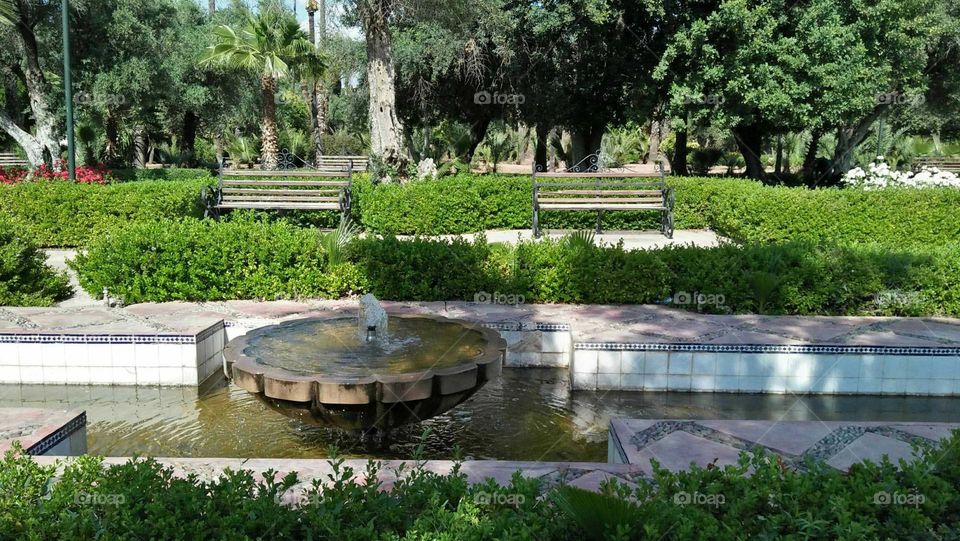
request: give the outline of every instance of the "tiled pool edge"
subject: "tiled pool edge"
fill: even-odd
[[[14,384],[133,385],[197,386],[222,368],[222,351],[226,341],[222,319],[194,334],[182,333],[103,333],[87,332],[83,333],[28,331],[0,333],[0,383]]]
[[[576,390],[664,391],[795,394],[846,394],[952,396],[960,395],[960,348],[936,348],[918,347],[748,344],[736,345],[640,343],[574,343],[571,371],[572,386]]]

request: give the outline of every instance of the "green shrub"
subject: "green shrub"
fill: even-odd
[[[598,495],[566,485],[551,488],[540,479],[516,474],[504,485],[490,479],[472,486],[461,463],[445,476],[430,472],[421,462],[398,472],[388,491],[380,483],[381,464],[372,461],[360,472],[334,458],[329,477],[298,488],[298,473],[255,475],[249,471],[224,471],[215,478],[176,475],[173,469],[146,458],[106,467],[99,458],[84,456],[69,461],[59,473],[56,465],[40,466],[14,446],[0,463],[0,539],[245,539],[269,537],[274,539],[425,540],[541,539],[545,540],[706,539],[955,539],[960,523],[957,512],[960,507],[960,434],[956,433],[936,447],[917,443],[913,461],[854,464],[848,474],[811,459],[800,470],[762,453],[742,453],[737,464],[671,473],[654,462],[652,480],[638,480],[636,488],[613,480],[604,482]]]
[[[49,306],[58,301],[68,298],[72,293],[66,273],[57,272],[45,264],[45,256],[23,232],[20,228],[14,226],[4,219],[0,218],[0,306]]]
[[[493,229],[529,229],[532,225],[531,180],[529,176],[459,174],[434,180],[413,181],[406,184],[372,184],[363,178],[355,183],[355,204],[360,223],[369,231],[384,234],[419,234],[428,235],[469,233]],[[676,197],[675,220],[678,228],[701,229],[708,225],[703,212],[705,201],[700,200],[702,180],[679,178],[668,180],[675,188]],[[659,214],[655,212],[608,212],[603,215],[603,227],[610,230],[627,229],[659,229]],[[548,229],[580,229],[595,227],[595,212],[559,212],[541,211],[541,226]]]
[[[938,245],[960,239],[960,190],[946,188],[936,189],[889,189],[869,191],[836,188],[812,190],[801,188],[771,187],[744,180],[716,180],[710,188],[707,218],[712,227],[721,235],[743,242],[811,242],[837,244],[860,243],[878,243],[892,247]]]
[[[199,180],[210,182],[214,180],[216,176],[214,173],[207,169],[173,168],[153,168],[149,169],[135,168],[128,169],[115,169],[111,171],[109,176],[114,180],[122,182],[153,180],[182,181]]]
[[[473,299],[477,293],[492,290],[498,284],[499,274],[490,264],[490,247],[481,235],[472,243],[459,238],[448,241],[432,241],[418,238],[402,242],[391,235],[383,239],[371,238],[356,240],[349,248],[349,259],[355,263],[371,292],[383,299],[426,301],[456,299]]]
[[[370,237],[354,240],[344,248],[344,261],[330,268],[316,231],[278,222],[257,221],[244,214],[222,222],[188,220],[135,223],[98,237],[74,263],[85,290],[98,294],[104,286],[126,302],[180,300],[263,299],[309,297],[325,298],[370,291],[382,299],[415,301],[472,300],[481,292],[523,296],[528,302],[626,304],[671,303],[681,293],[722,298],[722,302],[682,304],[682,308],[707,312],[736,313],[852,315],[960,315],[960,243],[931,248],[912,247],[893,251],[879,244],[835,247],[812,243],[724,245],[712,248],[677,246],[656,250],[624,250],[621,245],[595,247],[586,236],[521,243],[517,246],[488,245],[482,236],[473,241],[382,238]]]
[[[100,230],[136,221],[190,216],[199,217],[205,212],[199,197],[207,181],[189,181],[145,181],[134,183],[99,185],[87,185],[64,182],[28,182],[15,185],[0,186],[0,213],[29,233],[39,245],[49,247],[65,247],[82,246]]]
[[[153,221],[137,222],[110,231],[94,239],[84,253],[79,254],[72,264],[78,272],[82,288],[92,292],[108,288],[111,294],[129,303],[150,301],[193,300],[311,298],[339,297],[359,289],[359,275],[348,265],[340,265],[329,274],[317,231],[299,228],[280,222],[262,222],[241,216],[235,219],[221,221],[186,219],[175,221]]]

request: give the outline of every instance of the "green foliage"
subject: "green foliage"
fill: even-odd
[[[82,246],[95,236],[101,228],[114,227],[141,220],[204,215],[199,193],[211,180],[175,180],[159,181],[145,180],[140,182],[99,185],[76,184],[67,182],[27,182],[14,185],[0,186],[0,214],[23,228],[41,247],[65,247]]]
[[[21,229],[12,225],[6,218],[0,218],[0,306],[47,306],[69,297],[71,292],[66,274],[55,271],[46,265],[44,254],[26,237]]]
[[[299,298],[328,298],[370,291],[383,299],[412,301],[473,300],[480,291],[521,296],[528,302],[616,304],[673,303],[677,308],[716,313],[943,316],[960,316],[960,244],[894,250],[878,244],[838,247],[812,243],[724,245],[713,248],[675,246],[658,250],[626,250],[619,246],[596,246],[590,233],[580,233],[555,241],[523,242],[516,246],[488,245],[482,235],[474,241],[379,238],[368,236],[324,249],[325,239],[341,238],[341,233],[319,234],[281,222],[265,222],[240,214],[225,222],[188,220],[137,223],[98,237],[74,263],[84,289],[93,293],[108,287],[112,294],[129,303],[147,301]],[[723,298],[718,302],[683,303],[676,298],[680,292]]]
[[[129,303],[172,300],[271,299],[308,297],[313,298],[339,297],[360,289],[356,273],[346,265],[330,266],[317,234],[285,223],[258,221],[243,213],[225,221],[186,219],[175,221],[145,221],[114,229],[94,239],[72,264],[79,274],[81,286],[88,291],[100,291],[106,286],[113,295]]]
[[[907,246],[936,246],[960,238],[960,214],[955,211],[960,203],[960,191],[949,189],[888,189],[873,191],[834,189],[807,190],[802,188],[768,187],[748,181],[723,180],[714,182],[707,188],[710,192],[706,218],[717,233],[738,241],[767,242],[809,241],[838,244],[874,242],[895,248]]]
[[[416,180],[403,185],[355,182],[356,202],[360,222],[367,231],[388,234],[458,234],[494,229],[528,229],[532,225],[531,181],[529,176],[459,174],[434,180]],[[687,179],[668,179],[676,188],[675,218],[678,229],[701,229],[707,227],[704,210],[707,201],[701,200],[707,181]],[[603,226],[608,229],[659,229],[659,214],[655,212],[608,212],[603,215]],[[550,229],[581,229],[593,227],[596,214],[589,212],[541,212],[541,226]]]
[[[186,181],[201,180],[213,183],[214,177],[210,170],[202,169],[178,168],[160,168],[140,169],[132,168],[130,169],[117,169],[111,170],[109,177],[113,180],[122,182],[150,180],[165,180]]]
[[[360,240],[350,246],[350,258],[356,265],[372,292],[381,299],[428,300],[471,299],[480,291],[494,291],[498,283],[498,274],[490,262],[491,248],[481,236],[472,243],[459,238],[448,241],[434,241],[418,238],[402,242],[391,235],[383,239],[369,238]]]
[[[379,462],[370,461],[361,472],[337,458],[330,461],[331,474],[301,489],[298,473],[224,471],[216,477],[183,476],[149,458],[108,466],[99,458],[86,456],[72,459],[61,468],[39,465],[16,444],[0,462],[0,539],[261,539],[266,531],[274,539],[427,540],[542,539],[546,540],[709,539],[954,539],[960,523],[955,509],[960,508],[960,451],[956,431],[938,447],[917,443],[912,461],[855,464],[847,474],[811,459],[798,469],[762,452],[741,454],[737,464],[669,472],[653,460],[653,479],[638,482],[636,488],[611,480],[603,483],[599,495],[562,485],[552,488],[518,473],[504,485],[491,479],[470,486],[464,467],[458,463],[448,475],[435,474],[418,462],[387,473]],[[379,480],[383,474],[394,479],[388,491]]]

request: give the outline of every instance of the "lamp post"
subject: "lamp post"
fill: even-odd
[[[63,42],[64,84],[66,115],[66,129],[68,153],[67,161],[69,180],[76,181],[75,145],[74,134],[73,101],[70,61],[71,57],[70,48],[69,21],[69,0],[62,0],[62,24]]]

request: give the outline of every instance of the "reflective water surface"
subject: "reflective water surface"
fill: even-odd
[[[303,374],[319,373],[352,376],[362,376],[378,373],[403,373],[458,365],[464,360],[480,355],[488,344],[482,333],[465,328],[460,324],[413,317],[395,317],[390,319],[386,335],[367,341],[360,335],[357,318],[328,320],[307,319],[266,327],[249,333],[249,341],[244,353],[264,364]]]
[[[274,411],[250,394],[221,380],[202,389],[144,387],[0,385],[0,406],[86,409],[90,453],[117,456],[136,455],[218,457],[326,457],[332,444],[344,455],[356,457],[410,458],[425,428],[430,430],[423,442],[426,458],[452,458],[458,447],[463,457],[497,459],[606,461],[607,426],[611,417],[718,419],[941,421],[960,421],[960,399],[942,398],[704,394],[699,393],[570,392],[565,370],[505,368],[501,380],[490,382],[459,407],[423,423],[401,428],[380,441],[330,429],[308,426]]]

